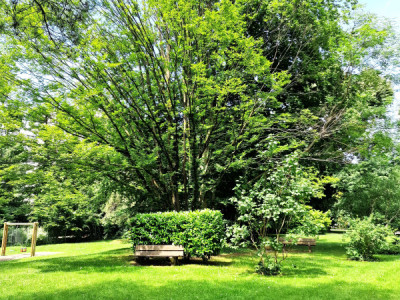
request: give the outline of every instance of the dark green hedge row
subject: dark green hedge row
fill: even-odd
[[[161,245],[166,244],[183,245],[185,250],[185,255],[189,257],[195,257],[208,258],[213,255],[219,255],[225,235],[224,222],[220,211],[206,210],[187,212],[170,212],[146,214],[138,214],[130,220],[131,230],[131,239],[134,250],[136,245]]]

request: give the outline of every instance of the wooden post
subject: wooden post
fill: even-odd
[[[170,260],[172,265],[175,266],[178,264],[178,258],[176,257],[169,257]]]
[[[33,229],[31,243],[31,257],[35,256],[36,249],[36,245],[38,229],[38,222],[35,222],[33,225]]]
[[[3,234],[2,245],[1,252],[1,256],[5,256],[6,252],[7,241],[8,233],[8,225],[5,221],[4,225]]]

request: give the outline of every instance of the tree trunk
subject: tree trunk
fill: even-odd
[[[174,185],[172,191],[172,205],[175,211],[179,211],[180,209],[179,196],[178,189],[176,185]]]
[[[198,165],[198,161],[197,157],[198,153],[197,144],[196,138],[197,139],[195,122],[194,118],[193,113],[189,113],[190,129],[190,133],[191,167],[191,173],[193,188],[193,196],[192,205],[191,209],[195,209],[199,208],[199,188]]]
[[[186,142],[187,128],[187,118],[188,117],[184,116],[183,121],[184,121],[183,126],[183,133],[182,137],[183,141],[183,154],[182,167],[183,187],[183,199],[182,203],[185,209],[189,209],[188,204],[188,185],[187,178],[186,165],[188,157],[187,154],[187,149],[186,145],[187,141]]]

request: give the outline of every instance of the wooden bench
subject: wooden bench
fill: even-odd
[[[178,261],[178,257],[183,257],[184,255],[184,247],[179,245],[178,246],[172,245],[137,245],[135,248],[135,257],[139,259],[141,258],[160,257],[166,257],[170,258],[172,265],[176,265]]]
[[[308,246],[308,249],[310,253],[312,252],[311,249],[312,246],[316,246],[316,240],[312,238],[299,238],[297,241],[296,245],[299,245]],[[292,244],[292,241],[290,240],[288,241],[283,238],[279,238],[279,241],[283,244],[284,248],[283,250],[285,251],[285,247]]]

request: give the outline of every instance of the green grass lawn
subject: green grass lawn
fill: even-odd
[[[0,299],[173,299],[344,299],[400,299],[400,256],[389,256],[381,255],[378,262],[358,262],[346,260],[340,234],[329,234],[320,237],[313,253],[307,253],[307,247],[300,247],[293,252],[285,262],[282,276],[274,277],[264,277],[253,273],[256,259],[251,251],[245,250],[234,252],[227,251],[205,264],[200,260],[178,266],[170,266],[162,262],[146,266],[138,266],[132,263],[132,256],[130,245],[117,241],[105,241],[86,243],[37,246],[37,252],[63,252],[54,256],[38,257],[4,262],[0,262]]]

